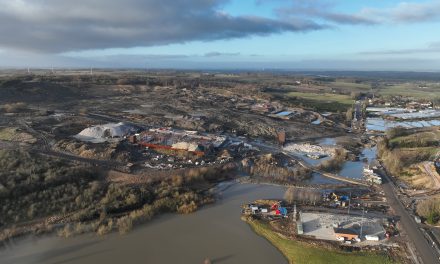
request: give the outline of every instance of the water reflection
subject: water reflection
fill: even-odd
[[[202,263],[205,258],[210,258],[213,263],[287,263],[282,254],[265,239],[255,234],[245,222],[241,221],[240,216],[241,212],[240,207],[243,203],[263,198],[274,198],[279,199],[283,197],[285,188],[277,186],[245,184],[235,184],[230,186],[223,184],[221,200],[213,205],[205,207],[193,214],[187,215],[165,215],[137,228],[127,235],[111,234],[103,238],[87,235],[66,239],[59,238],[54,236],[38,239],[26,239],[0,252],[0,259],[2,264],[28,263],[47,263],[51,264],[60,263],[82,263],[86,264],[109,263]]]

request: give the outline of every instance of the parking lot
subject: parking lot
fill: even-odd
[[[360,234],[362,229],[361,239],[363,244],[375,244],[383,242],[385,237],[385,230],[383,227],[383,219],[365,216],[365,217],[342,214],[319,213],[311,212],[303,212],[300,217],[303,227],[304,235],[315,237],[317,239],[338,241],[333,228],[342,228],[352,230],[359,234]],[[365,241],[365,237],[366,235],[379,237],[379,242],[375,241]]]

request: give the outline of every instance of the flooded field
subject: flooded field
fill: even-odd
[[[119,263],[123,262],[138,263],[203,263],[204,258],[210,258],[213,263],[286,263],[285,259],[280,252],[264,239],[256,235],[240,218],[241,204],[261,198],[281,199],[286,188],[276,186],[247,184],[226,183],[219,186],[220,200],[213,205],[205,207],[193,214],[187,215],[165,215],[137,228],[127,235],[111,234],[105,237],[99,237],[90,234],[67,239],[51,236],[40,238],[30,238],[10,242],[6,248],[0,251],[1,264],[24,263]],[[339,175],[349,178],[361,179],[363,175],[363,168],[366,162],[370,162],[376,157],[376,148],[365,148],[360,156],[360,161],[346,161]],[[340,184],[340,181],[324,177],[318,173],[314,173],[308,184]],[[319,140],[318,144],[332,146],[336,145],[336,141],[333,137]],[[306,161],[315,165],[327,158],[316,160],[302,156]]]
[[[105,237],[99,237],[92,235],[87,235],[66,239],[53,236],[42,238],[30,238],[20,241],[11,242],[6,249],[0,251],[1,264],[32,263],[59,264],[64,263],[79,263],[84,264],[111,263],[203,263],[205,258],[210,258],[213,263],[287,263],[282,254],[267,241],[253,232],[247,224],[240,219],[241,204],[261,198],[282,198],[285,190],[283,187],[265,185],[239,184],[226,183],[220,187],[225,191],[220,192],[221,198],[216,204],[204,208],[191,215],[165,215],[137,228],[127,235],[111,234]]]
[[[370,163],[375,159],[376,155],[376,147],[372,148],[366,148],[361,152],[360,159],[359,161],[346,161],[343,166],[342,170],[339,173],[339,175],[349,178],[358,179],[363,179],[363,172],[364,166]],[[363,160],[366,159],[366,161]]]
[[[356,179],[363,179],[363,170],[365,165],[371,163],[376,157],[376,146],[371,148],[364,148],[362,151],[358,161],[346,161],[343,166],[341,171],[338,174],[344,177]],[[337,184],[342,182],[336,180],[325,177],[317,173],[314,173],[312,178],[309,182],[313,184]],[[336,138],[325,138],[321,139],[317,142],[319,145],[336,146]],[[308,163],[315,166],[327,159],[330,157],[319,159],[312,159],[304,156],[301,158]]]

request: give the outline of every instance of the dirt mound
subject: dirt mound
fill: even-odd
[[[94,126],[86,128],[74,137],[82,141],[87,141],[96,143],[103,142],[110,138],[122,138],[135,132],[136,132],[136,128],[121,122],[119,123],[110,123],[102,125]]]

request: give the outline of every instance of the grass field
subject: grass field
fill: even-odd
[[[437,146],[439,141],[440,141],[440,130],[433,128],[430,129],[426,131],[423,131],[409,135],[396,137],[391,139],[390,142],[391,146],[396,147],[404,148],[421,147],[426,147]]]
[[[437,188],[436,183],[423,167],[427,163],[425,162],[433,161],[440,150],[439,144],[440,136],[440,129],[433,127],[432,128],[416,129],[409,129],[403,130],[398,134],[393,136],[393,132],[388,136],[389,142],[386,150],[381,154],[381,158],[389,171],[396,177],[398,177],[412,187],[416,189],[432,189]]]
[[[420,157],[428,157],[428,160],[432,160],[440,150],[439,147],[419,147],[417,148],[400,148],[400,149],[404,155],[409,155],[413,153],[416,153],[413,155],[416,155]]]
[[[340,112],[346,111],[350,107],[351,107],[354,101],[350,96],[346,95],[327,93],[317,93],[295,92],[289,92],[284,95],[288,98],[295,98],[297,102],[304,106],[304,107],[308,107],[313,109],[317,111],[333,111],[331,112],[342,111]]]
[[[337,264],[341,263],[364,264],[378,264],[395,263],[388,256],[384,255],[369,253],[350,253],[334,251],[307,244],[297,241],[289,240],[280,236],[276,233],[272,231],[268,225],[257,221],[247,221],[257,234],[264,237],[283,253],[284,256],[288,259],[289,263],[312,264],[330,264],[334,263]]]
[[[428,128],[430,129],[425,129],[421,131],[413,132],[411,134],[407,135],[400,136],[390,139],[390,146],[394,148],[408,149],[413,148],[431,152],[430,148],[438,149],[440,138],[440,130],[436,128]]]
[[[364,83],[346,82],[345,82],[341,80],[336,80],[338,81],[328,83],[327,85],[333,88],[337,88],[342,89],[349,91],[369,91],[371,88],[371,84]]]
[[[438,91],[440,87],[433,87],[435,86],[424,88],[419,88],[417,84],[413,83],[402,83],[404,84],[399,84],[385,87],[380,90],[379,94],[386,97],[387,96],[393,96],[397,95],[417,98],[422,99],[428,99],[439,98],[440,96]]]
[[[350,96],[346,95],[327,93],[321,93],[323,94],[316,93],[312,93],[294,92],[289,92],[286,96],[293,97],[298,97],[310,100],[322,101],[327,102],[335,102],[348,105],[353,105],[354,101]]]

